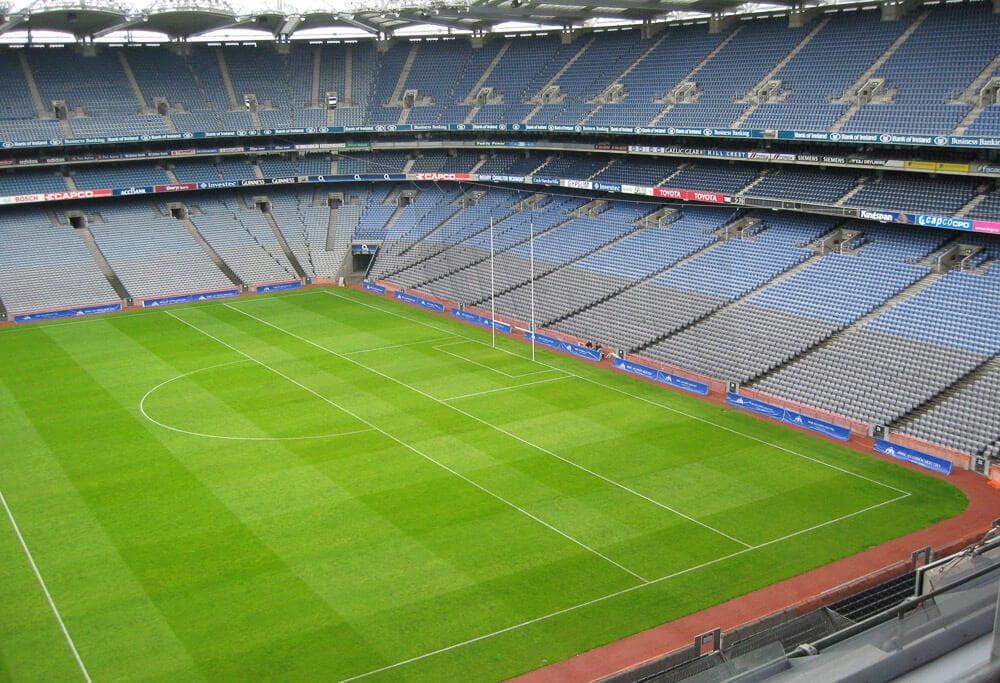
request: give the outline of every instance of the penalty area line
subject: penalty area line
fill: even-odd
[[[0,491],[0,500],[32,570],[56,619],[74,658],[84,678],[88,683],[92,680],[86,667],[56,605],[17,523],[2,491]]]

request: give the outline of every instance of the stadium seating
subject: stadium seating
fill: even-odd
[[[97,244],[130,294],[136,298],[218,289],[228,289],[235,286],[210,259],[176,219],[154,211],[145,203],[107,202],[87,207],[92,213],[90,228]]]
[[[233,198],[199,197],[191,202],[192,212],[191,221],[212,248],[244,283],[251,286],[255,284],[296,279],[296,275],[260,211],[255,208],[249,208]]]
[[[494,39],[477,48],[461,37],[398,41],[382,52],[369,42],[328,45],[293,44],[290,48],[196,45],[182,51],[161,47],[100,48],[80,53],[74,48],[24,51],[44,109],[37,112],[16,50],[2,50],[0,74],[10,93],[0,108],[0,139],[39,140],[66,137],[61,125],[53,119],[52,101],[67,103],[70,129],[77,136],[244,130],[266,128],[360,125],[495,123],[646,125],[701,127],[783,128],[829,131],[839,120],[845,131],[945,134],[953,131],[973,105],[959,97],[997,54],[992,38],[1000,29],[1000,19],[985,1],[917,9],[896,21],[882,21],[877,9],[830,11],[794,29],[785,17],[743,18],[711,34],[704,24],[670,26],[645,38],[633,27],[580,35],[565,43],[556,35]],[[894,50],[870,75],[886,82],[880,99],[853,109],[851,87],[889,51]],[[969,135],[995,135],[1000,129],[1000,117],[994,104],[969,123]],[[767,74],[782,85],[770,99],[758,105],[746,99],[752,88]],[[696,96],[673,104],[662,99],[685,80],[696,83]],[[484,104],[471,101],[475,87],[492,89],[493,98]],[[338,109],[327,113],[321,100],[330,91],[340,95]],[[243,95],[256,95],[259,109],[253,116],[243,109]],[[417,90],[417,105],[406,109],[400,99],[407,90]],[[621,85],[619,95],[604,103],[596,100],[613,85]],[[558,88],[554,99],[538,100],[545,85]],[[166,102],[166,114],[154,113],[157,102]],[[311,66],[319,59],[317,83]]]
[[[84,243],[68,223],[57,224],[37,208],[3,212],[4,220],[0,222],[0,298],[9,314],[15,314],[75,307],[118,301],[118,296],[96,264]]]

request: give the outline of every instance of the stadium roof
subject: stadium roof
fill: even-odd
[[[858,4],[858,0],[814,0],[805,3],[792,0],[769,0],[763,3],[740,0],[465,0],[327,0],[323,6],[288,7],[283,0],[272,0],[278,4],[269,8],[251,0],[243,7],[221,0],[158,0],[151,5],[137,4],[136,0],[39,0],[23,7],[5,7],[0,0],[3,21],[0,25],[0,35],[6,43],[29,38],[41,42],[58,41],[58,37],[81,40],[100,39],[139,42],[168,38],[179,39],[252,40],[264,38],[340,38],[445,33],[467,33],[624,25],[652,21],[705,19],[712,16],[848,4]]]

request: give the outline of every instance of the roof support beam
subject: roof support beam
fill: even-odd
[[[281,27],[277,31],[276,35],[290,36],[295,30],[301,22],[302,19],[300,15],[295,14],[288,16]]]
[[[98,39],[115,32],[122,31],[141,26],[145,21],[145,17],[138,17],[101,30],[94,33],[92,37]]]
[[[19,27],[26,19],[25,15],[21,14],[15,14],[9,16],[8,20],[1,25],[0,26],[0,34],[13,30]]]
[[[463,12],[451,7],[441,8],[439,16],[455,18],[482,18],[490,20],[509,21],[514,18],[530,20],[542,18],[549,20],[548,23],[561,24],[566,19],[577,21],[584,21],[595,17],[604,16],[597,9],[593,11],[573,12],[561,12],[557,10],[549,10],[523,6],[516,8],[487,8],[480,6],[474,6],[470,12]],[[610,15],[615,18],[622,18],[618,15]]]
[[[525,0],[525,5],[533,5],[537,4],[578,7],[596,7],[637,10],[655,15],[662,14],[672,11],[685,11],[690,9],[690,3],[661,2],[654,0],[529,0]]]
[[[405,19],[415,24],[425,24],[441,26],[463,31],[474,31],[476,25],[466,25],[457,20],[440,16],[430,12],[420,13],[412,11],[400,11],[400,18]]]
[[[381,35],[385,33],[385,29],[379,25],[355,14],[342,13],[338,13],[337,16],[342,22],[370,33],[374,35]]]

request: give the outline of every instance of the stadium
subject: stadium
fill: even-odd
[[[663,681],[995,681],[1000,668],[1000,0],[762,3],[733,0],[391,0],[238,6],[219,0],[161,0],[151,5],[103,0],[0,1],[0,538],[0,680]]]

